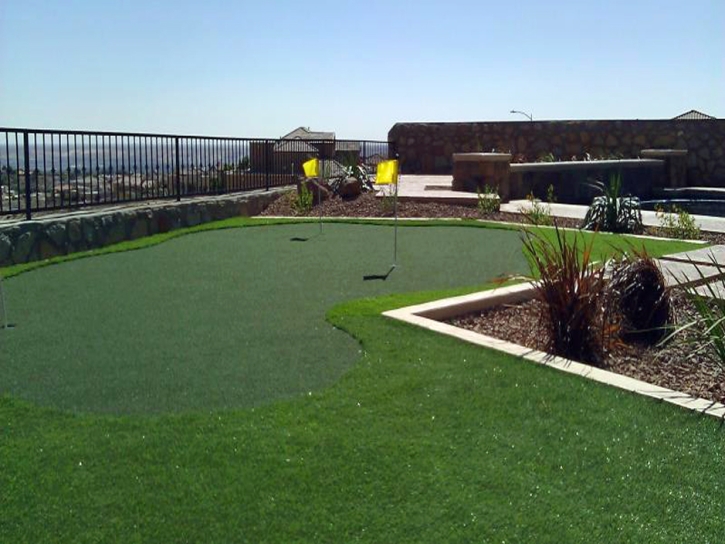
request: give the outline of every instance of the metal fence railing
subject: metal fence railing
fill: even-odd
[[[29,220],[34,212],[75,209],[80,207],[169,198],[180,199],[197,195],[210,195],[270,188],[293,183],[302,170],[301,164],[314,156],[328,162],[334,170],[353,164],[362,164],[373,170],[379,161],[390,158],[388,142],[360,140],[324,140],[236,138],[158,134],[72,131],[0,128],[0,215],[24,214]]]

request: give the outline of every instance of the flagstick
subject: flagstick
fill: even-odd
[[[322,182],[318,182],[318,199],[319,221],[319,226],[320,236],[322,233],[322,217],[321,198],[322,186]],[[321,175],[321,177],[317,179],[323,179]],[[322,172],[319,173],[322,174]]]
[[[393,268],[397,267],[397,245],[398,223],[397,203],[398,193],[398,187],[400,179],[399,178],[400,175],[398,171],[398,178],[395,184],[394,207],[394,251]]]

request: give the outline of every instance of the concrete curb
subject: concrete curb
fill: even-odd
[[[673,404],[683,408],[725,420],[725,405],[662,387],[585,364],[524,347],[516,344],[443,323],[440,320],[502,304],[510,304],[531,299],[534,295],[533,283],[528,282],[511,286],[426,303],[383,312],[384,316],[456,338],[474,344],[493,349],[565,372],[645,396]]]

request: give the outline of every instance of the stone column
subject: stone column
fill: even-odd
[[[687,186],[687,149],[642,149],[640,155],[643,158],[659,159],[665,161],[665,173],[663,186],[667,188],[678,188]]]
[[[470,192],[483,191],[487,185],[498,192],[502,202],[510,200],[510,170],[511,154],[505,153],[454,153],[453,158],[453,177],[452,190],[457,191],[465,191]]]

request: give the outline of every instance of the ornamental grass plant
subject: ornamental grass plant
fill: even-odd
[[[555,237],[549,238],[526,229],[523,235],[524,250],[533,276],[537,278],[535,285],[537,298],[542,302],[540,320],[546,331],[547,353],[599,366],[603,364],[612,342],[616,341],[619,325],[618,320],[610,313],[604,311],[607,288],[604,267],[596,265],[592,260],[593,237],[586,243],[580,235],[567,234],[556,226]]]
[[[692,345],[691,355],[696,356],[702,354],[725,373],[725,302],[722,298],[722,294],[725,290],[725,265],[718,262],[714,255],[710,253],[710,261],[707,266],[715,267],[718,271],[719,279],[709,282],[704,270],[700,265],[694,263],[700,286],[697,288],[687,287],[688,280],[684,278],[677,280],[679,286],[685,294],[695,311],[695,318],[681,325],[665,339],[665,341],[674,336],[679,336]]]

